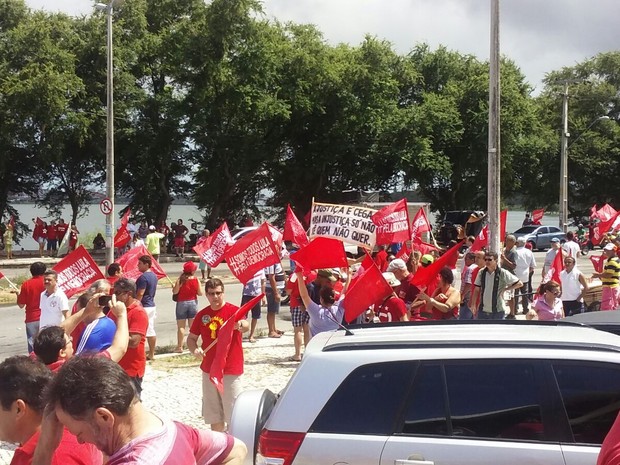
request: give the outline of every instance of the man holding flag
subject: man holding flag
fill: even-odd
[[[220,279],[215,278],[207,281],[205,291],[210,305],[199,312],[194,319],[187,340],[188,351],[201,360],[203,403],[202,412],[205,423],[210,423],[212,431],[225,431],[227,422],[229,423],[234,401],[241,391],[241,376],[244,370],[244,362],[241,333],[248,331],[250,325],[245,319],[245,304],[241,309],[225,301],[224,285]],[[222,379],[217,379],[216,372],[222,370]],[[250,309],[255,303],[251,301],[246,304]],[[198,337],[202,338],[202,346],[198,346]],[[256,296],[260,301],[261,296]]]

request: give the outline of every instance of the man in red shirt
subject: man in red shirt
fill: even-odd
[[[28,350],[29,354],[33,349],[33,339],[39,330],[39,323],[41,311],[40,308],[40,301],[41,293],[45,290],[43,276],[46,270],[46,265],[41,262],[35,262],[29,267],[32,277],[23,283],[17,297],[17,303],[20,308],[25,308],[25,321]]]
[[[374,305],[374,314],[378,321],[383,323],[387,322],[408,321],[408,311],[404,301],[398,298],[394,292],[393,292],[382,300]],[[398,288],[401,284],[392,272],[386,272],[382,274],[386,281],[393,289]]]
[[[68,229],[68,224],[65,223],[64,219],[60,218],[58,225],[56,225],[56,231],[57,239],[59,243],[62,242],[63,239]]]
[[[243,373],[244,363],[241,333],[248,331],[250,325],[243,315],[235,315],[240,308],[225,301],[224,290],[224,285],[220,279],[215,278],[208,281],[205,286],[205,291],[210,305],[199,312],[194,319],[187,340],[187,344],[189,351],[201,360],[203,400],[203,415],[205,423],[210,423],[212,431],[225,431],[226,423],[229,423],[233,404],[241,389],[241,382],[240,378]],[[210,379],[209,373],[215,357],[217,348],[217,340],[220,329],[231,317],[237,319],[228,323],[235,326],[223,370],[223,396],[216,388]],[[198,347],[198,337],[202,338],[202,346]]]
[[[47,247],[48,255],[51,257],[55,256],[57,252],[57,228],[54,220],[52,220],[47,228]]]
[[[53,374],[45,365],[27,356],[13,356],[0,363],[0,440],[15,443],[20,445],[15,451],[11,465],[31,465],[39,438],[45,404],[44,391],[52,379]],[[102,463],[102,454],[92,444],[80,444],[75,436],[66,430],[58,431],[61,440],[52,457],[51,464],[74,465],[93,465]]]
[[[119,364],[131,378],[139,396],[142,390],[142,380],[145,372],[146,362],[145,343],[148,324],[148,317],[139,300],[136,299],[136,285],[134,281],[126,278],[119,278],[114,284],[114,294],[118,301],[124,303],[127,309],[127,314],[129,337],[127,352],[119,362]],[[117,321],[112,311],[108,316],[113,320]]]

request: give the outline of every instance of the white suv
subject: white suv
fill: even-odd
[[[601,443],[620,409],[620,336],[570,323],[499,322],[393,324],[351,329],[352,335],[342,331],[320,334],[312,340],[298,369],[278,397],[266,389],[241,393],[235,405],[230,432],[248,444],[247,464],[277,465],[342,464],[369,465],[449,465],[456,464],[495,465],[499,464],[594,465]]]

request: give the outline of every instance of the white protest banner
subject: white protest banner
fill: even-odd
[[[344,242],[371,249],[375,245],[376,239],[376,226],[373,222],[371,217],[377,210],[368,208],[350,205],[343,205],[320,203],[313,202],[311,211],[311,215],[309,237],[323,236],[341,240]]]
[[[58,286],[69,298],[73,295],[87,288],[95,281],[101,279],[105,279],[98,266],[90,255],[83,246],[80,246],[56,264],[53,268],[57,273],[57,282]]]

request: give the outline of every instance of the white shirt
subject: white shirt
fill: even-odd
[[[41,294],[40,301],[41,316],[40,317],[40,329],[49,326],[59,326],[65,318],[63,311],[69,311],[69,304],[68,299],[64,292],[58,288],[55,292],[49,295],[44,290]]]
[[[516,267],[514,272],[518,279],[524,282],[529,282],[529,272],[530,268],[535,268],[536,266],[535,260],[532,251],[523,246],[515,248],[515,259]]]
[[[570,256],[574,258],[578,257],[581,250],[580,246],[574,241],[567,241],[562,245],[562,249]]]
[[[582,286],[579,279],[582,274],[575,266],[569,274],[566,270],[562,270],[560,274],[562,290],[562,294],[561,297],[562,301],[575,301],[579,296],[582,290]],[[584,299],[580,299],[581,302]]]

